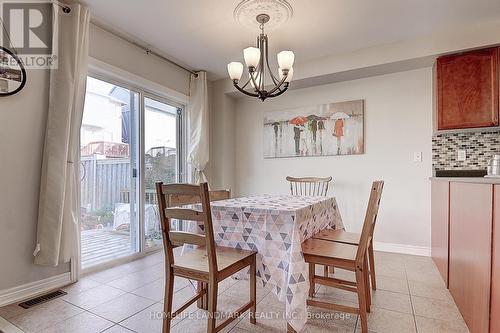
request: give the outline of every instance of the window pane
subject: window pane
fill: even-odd
[[[137,233],[138,228],[136,206],[136,179],[132,177],[136,168],[135,158],[131,158],[136,150],[136,132],[135,127],[138,109],[138,93],[129,90],[94,78],[88,77],[87,82],[87,89],[81,129],[80,147],[81,159],[81,253],[82,267],[84,268],[136,252],[138,250]]]
[[[155,183],[159,181],[166,183],[172,183],[177,181],[178,169],[177,134],[177,108],[162,102],[147,98],[145,98],[144,130],[145,164],[145,227],[146,247],[148,247],[161,244],[161,233],[156,196]]]

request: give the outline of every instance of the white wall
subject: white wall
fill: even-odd
[[[189,75],[186,71],[168,63],[152,55],[148,55],[142,50],[130,44],[124,40],[94,25],[90,25],[90,32],[89,55],[97,59],[154,82],[160,84],[165,87],[170,88],[185,95],[189,95]]]
[[[206,168],[206,173],[212,189],[230,189],[234,190],[235,178],[235,116],[236,100],[224,94],[224,80],[213,82],[209,85],[210,121],[210,153],[209,162]]]
[[[245,195],[263,193],[289,193],[289,188],[284,178],[288,175],[295,176],[333,176],[335,193],[347,231],[360,232],[368,198],[370,185],[373,180],[382,179],[386,181],[374,241],[420,247],[430,247],[430,183],[428,179],[431,175],[432,93],[432,68],[416,70],[291,91],[279,98],[267,100],[263,103],[255,99],[243,97],[237,101],[235,123],[236,150],[234,188],[237,195]],[[276,110],[356,99],[365,99],[365,154],[354,156],[313,157],[269,159],[263,159],[263,111]],[[423,152],[423,163],[413,163],[413,152]],[[227,127],[218,130],[231,130]]]
[[[39,70],[29,70],[27,74],[27,82],[25,88],[18,94],[0,99],[0,235],[0,290],[55,275],[69,270],[69,264],[57,268],[37,266],[33,264],[33,253],[36,240],[36,227],[41,161],[48,101],[48,72]]]
[[[33,265],[33,253],[36,236],[36,227],[38,211],[38,196],[44,137],[48,103],[48,71],[36,70],[28,70],[27,86],[17,95],[0,98],[0,255],[0,295],[2,290],[39,280],[69,271],[69,265],[62,265],[56,268]],[[90,56],[155,82],[184,94],[189,94],[189,76],[187,72],[152,56],[148,56],[144,52],[113,35],[91,25],[90,34]]]

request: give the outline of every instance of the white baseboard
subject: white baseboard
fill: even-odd
[[[25,300],[58,288],[62,287],[71,283],[71,272],[61,274],[41,280],[29,283],[11,288],[2,290],[0,290],[0,307]]]
[[[374,251],[389,252],[413,255],[431,257],[431,247],[416,246],[400,244],[390,243],[378,242],[374,242]]]

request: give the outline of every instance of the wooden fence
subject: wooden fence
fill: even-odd
[[[81,207],[87,211],[106,210],[113,210],[115,203],[123,202],[124,197],[123,192],[129,191],[131,187],[131,174],[130,159],[126,158],[98,159],[94,156],[81,158],[80,172],[81,180]]]

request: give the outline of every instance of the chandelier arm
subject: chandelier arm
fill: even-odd
[[[265,88],[265,65],[264,61],[268,62],[267,61],[268,55],[268,48],[267,37],[268,36],[264,35],[264,31],[262,28],[262,32],[260,40],[261,40],[260,44],[261,50],[261,71],[259,79],[259,90],[264,90]]]
[[[245,94],[252,97],[260,97],[260,95],[258,94],[251,93],[241,88],[236,84],[232,84],[236,87],[236,89]]]
[[[279,86],[279,82],[275,85],[277,86],[277,90],[280,92],[282,91],[282,87],[284,86],[280,85]],[[287,87],[289,83],[289,82],[285,82],[285,87]]]
[[[257,47],[260,51],[260,55],[258,64],[254,69],[253,74],[254,72],[257,76],[262,70],[262,50],[260,36],[261,35],[257,36]],[[255,77],[253,77],[252,72],[249,72],[250,76],[250,80],[253,82],[255,91],[260,91],[260,81],[258,86],[256,83],[257,83]],[[259,82],[260,80],[261,74],[259,77]]]
[[[287,73],[286,76],[285,74],[281,80],[278,85],[276,85],[273,89],[268,92],[268,94],[272,94],[273,93],[277,90],[284,84],[286,79],[288,75]]]
[[[256,68],[255,66],[254,73],[259,73],[261,70],[261,63],[259,60],[259,64],[258,64]]]
[[[260,55],[259,62],[255,68],[254,71],[255,73],[259,73],[261,70],[262,64],[261,57]],[[261,45],[260,40],[258,35],[257,40],[257,49],[258,47],[260,51],[261,50],[260,43]],[[262,52],[261,53],[262,55]]]
[[[253,84],[255,91],[260,91],[260,87],[257,86],[255,79],[252,72],[249,72],[250,78],[253,83]]]
[[[264,81],[264,68],[262,68],[262,70],[259,76],[258,81],[258,89],[259,91],[263,90],[264,86],[263,79]]]
[[[258,90],[258,86],[255,84],[257,83],[256,78],[257,73],[261,72],[260,71],[260,61],[259,64],[257,67],[255,67],[254,71],[252,72],[248,71],[249,75],[249,78],[245,86],[249,84],[248,83],[252,82],[253,84],[253,88],[254,90]],[[252,73],[256,74],[254,75],[252,75]]]
[[[272,80],[275,85],[278,85],[279,80],[278,78],[274,76],[273,72],[270,67],[269,63],[269,59],[268,54],[266,49],[266,65],[268,69]]]
[[[278,85],[279,81],[272,73],[270,70],[269,70],[271,78],[275,86]]]
[[[282,94],[286,91],[287,91],[289,86],[288,83],[286,83],[284,89],[282,90],[278,90],[280,91],[273,95],[268,95],[267,97],[271,98],[274,97],[280,96]]]
[[[251,79],[249,78],[245,84],[240,88],[245,89],[246,86],[250,83]]]

